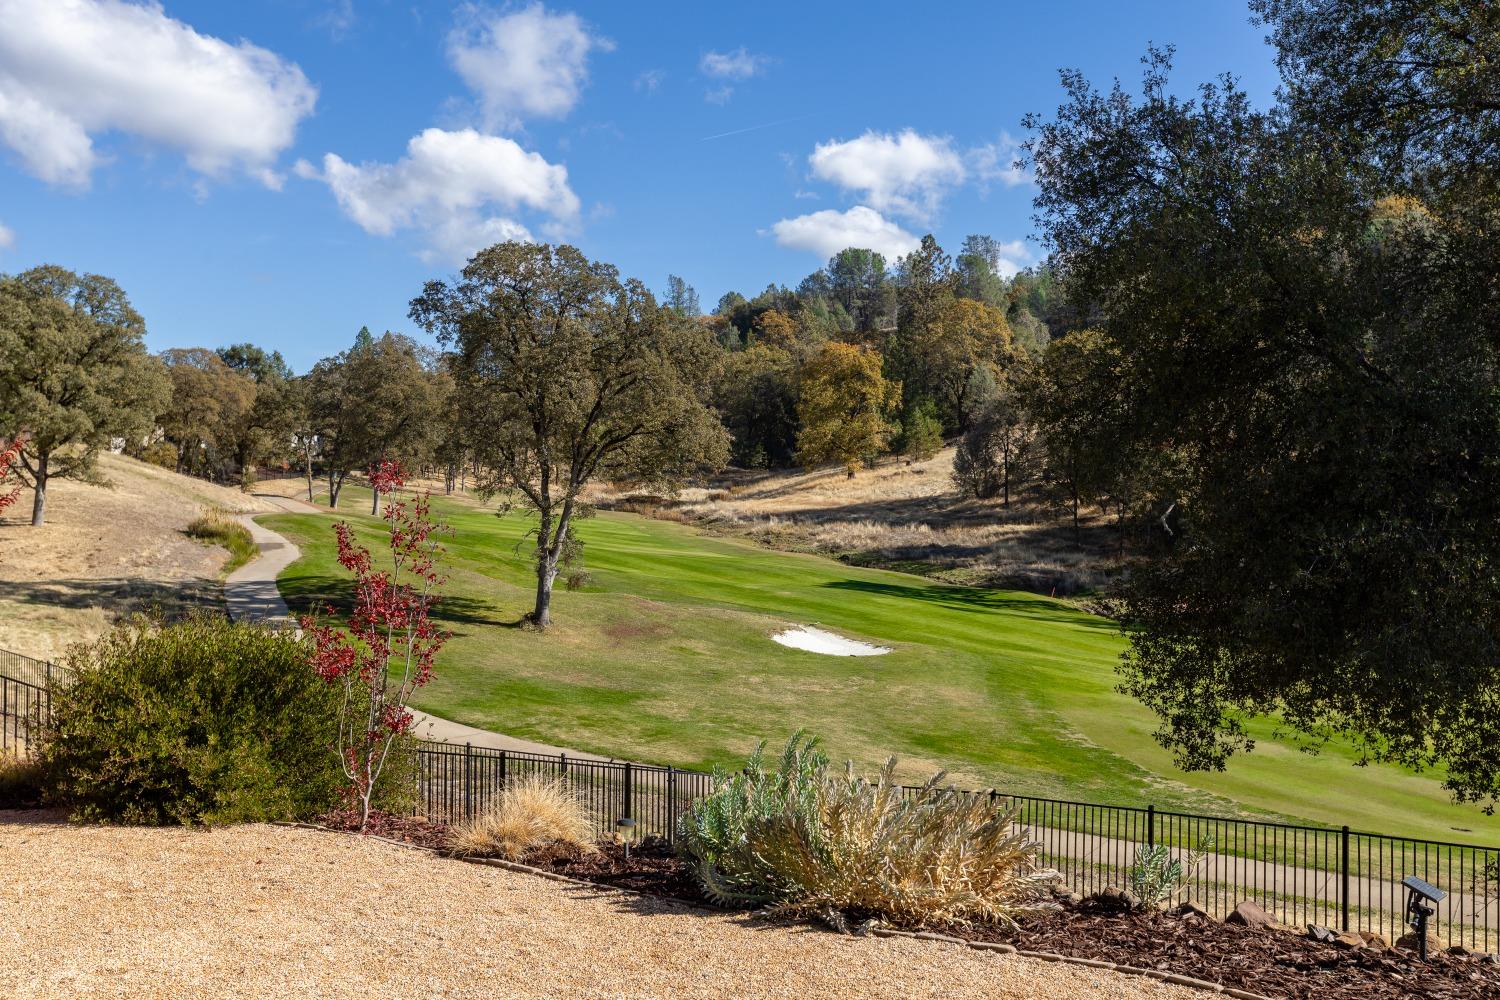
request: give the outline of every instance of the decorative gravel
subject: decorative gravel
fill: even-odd
[[[0,954],[7,956],[0,994],[7,997],[420,998],[912,997],[1098,1000],[1201,1000],[1205,993],[1104,971],[907,939],[845,937],[803,925],[779,926],[738,914],[708,914],[669,903],[435,857],[409,848],[337,834],[264,825],[202,830],[76,827],[43,813],[0,813]]]

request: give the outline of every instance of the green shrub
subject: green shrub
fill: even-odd
[[[1205,837],[1196,851],[1189,852],[1185,859],[1174,858],[1166,845],[1138,845],[1135,860],[1129,872],[1130,890],[1140,899],[1142,908],[1157,909],[1186,887],[1195,871],[1201,866],[1213,844],[1212,837]]]
[[[53,718],[38,749],[48,799],[69,808],[80,820],[152,824],[223,823],[308,817],[336,803],[343,783],[333,748],[336,735],[336,693],[316,677],[308,665],[309,643],[257,627],[202,614],[168,626],[139,619],[70,654],[67,663],[76,673],[75,681],[54,691]]]
[[[708,893],[723,902],[771,904],[789,912],[816,915],[845,930],[851,920],[885,920],[908,928],[974,922],[1012,924],[1014,915],[1047,907],[1056,874],[1037,865],[1036,848],[1016,827],[1013,814],[996,810],[985,798],[940,788],[941,772],[909,795],[894,779],[895,759],[889,760],[874,781],[856,777],[851,763],[839,774],[831,772],[825,755],[799,734],[790,741],[776,773],[765,772],[759,749],[741,775],[720,775],[713,793],[693,805],[680,824],[680,849]]]

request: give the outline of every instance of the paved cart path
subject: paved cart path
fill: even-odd
[[[290,614],[275,585],[278,574],[300,556],[300,550],[285,537],[262,526],[247,515],[241,518],[260,548],[260,556],[229,576],[224,587],[230,614],[237,619],[291,622]],[[1248,887],[1259,887],[1261,894],[1325,899],[1336,912],[1342,889],[1337,873],[1326,870],[1287,866],[1273,866],[1235,855],[1209,854],[1202,870],[1209,882],[1224,881]],[[556,756],[565,753],[570,759],[602,761],[617,759],[523,739],[414,711],[416,736],[437,742]],[[1135,856],[1136,843],[1107,836],[1073,833],[1060,828],[1032,825],[1028,832],[1055,856],[1117,868],[1119,880]],[[1398,880],[1355,874],[1349,880],[1352,907],[1399,912],[1406,896]],[[1481,894],[1464,893],[1455,885],[1454,891],[1439,909],[1444,922],[1478,922],[1494,927],[1500,920],[1500,903]],[[291,511],[324,511],[297,500],[266,496],[268,500]]]

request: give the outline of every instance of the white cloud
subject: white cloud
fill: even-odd
[[[865,201],[879,211],[889,211],[925,221],[936,209],[947,190],[965,179],[966,173],[962,159],[946,137],[924,136],[908,128],[898,134],[868,132],[852,141],[819,143],[809,158],[813,175],[860,194]]]
[[[699,67],[704,74],[713,77],[732,80],[744,80],[756,75],[764,69],[768,62],[767,57],[749,53],[744,46],[730,52],[709,51],[701,57]]]
[[[523,208],[547,217],[547,226],[552,232],[577,222],[580,201],[569,186],[566,166],[551,163],[507,138],[485,135],[470,129],[452,131],[430,128],[409,140],[406,155],[395,163],[350,163],[333,153],[325,154],[321,170],[302,160],[296,166],[297,175],[326,182],[346,215],[372,235],[390,235],[403,228],[421,231],[432,256],[459,263],[484,245],[510,239],[531,239],[529,230],[512,216]]]
[[[634,80],[634,89],[653,94],[658,90],[666,75],[665,70],[651,69],[640,73]]]
[[[15,151],[29,172],[49,183],[84,188],[103,157],[94,147],[92,134],[116,130],[181,152],[192,170],[214,177],[236,167],[275,188],[280,179],[273,168],[278,155],[292,144],[299,121],[312,112],[318,92],[296,65],[245,40],[230,44],[167,16],[158,3],[127,3],[122,0],[0,0],[0,138]]]
[[[15,232],[0,222],[0,250],[8,249],[14,246],[15,242]]]
[[[966,158],[974,174],[983,182],[996,181],[1007,187],[1013,187],[1032,182],[1033,178],[1025,168],[1016,164],[1021,151],[1019,145],[1007,132],[1003,132],[996,142],[975,147],[969,151]]]
[[[809,251],[825,259],[846,248],[853,247],[875,250],[891,260],[908,253],[919,245],[920,239],[871,208],[861,205],[842,212],[830,209],[779,221],[772,226],[770,231],[780,246]]]
[[[587,57],[593,49],[607,51],[613,48],[611,40],[592,34],[583,20],[573,13],[551,14],[538,2],[520,10],[504,14],[471,4],[459,9],[458,23],[448,37],[448,55],[454,68],[479,98],[485,122],[489,128],[513,128],[529,117],[559,118],[567,114],[579,100],[580,92],[587,79]]]

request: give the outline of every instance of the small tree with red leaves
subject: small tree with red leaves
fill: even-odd
[[[17,438],[0,452],[0,514],[20,499],[21,487],[16,486],[6,491],[4,484],[18,459],[23,443],[21,436]]]
[[[413,692],[431,679],[435,655],[450,636],[433,625],[430,615],[444,580],[436,565],[442,549],[435,536],[445,529],[432,520],[427,494],[388,503],[382,517],[388,522],[392,569],[376,569],[370,551],[358,543],[348,522],[335,524],[339,563],[355,575],[354,607],[344,625],[303,616],[301,626],[314,640],[313,668],[325,682],[342,688],[337,753],[361,816],[361,831],[368,825],[373,790],[394,745],[411,730],[413,718],[406,705]],[[377,495],[391,495],[405,483],[400,463],[383,461],[369,473]]]

